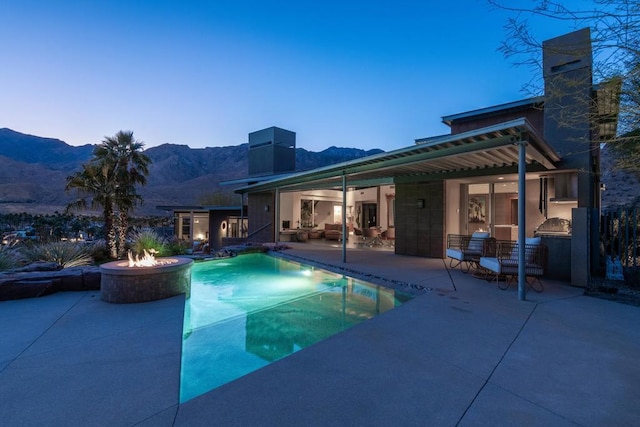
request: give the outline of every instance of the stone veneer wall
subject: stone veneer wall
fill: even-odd
[[[178,266],[143,267],[137,270],[131,269],[129,270],[101,268],[101,297],[103,301],[114,303],[131,303],[151,301],[170,297],[182,294],[190,295],[192,259],[187,262],[181,262]]]

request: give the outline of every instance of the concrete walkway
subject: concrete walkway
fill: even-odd
[[[112,305],[100,301],[98,292],[63,293],[30,300],[0,302],[0,412],[3,426],[32,425],[186,426],[309,425],[594,425],[637,425],[640,414],[640,327],[640,308],[583,296],[582,290],[547,280],[543,294],[529,293],[526,301],[518,301],[515,287],[501,292],[496,285],[447,268],[442,260],[398,256],[384,251],[350,250],[343,266],[340,252],[334,248],[295,243],[285,254],[352,271],[376,281],[391,281],[402,286],[409,284],[429,289],[406,304],[186,403],[178,406],[183,297],[135,305]]]

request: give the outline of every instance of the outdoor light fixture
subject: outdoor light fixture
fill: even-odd
[[[416,203],[416,207],[419,208],[424,208],[425,206],[425,199],[417,199]]]
[[[269,212],[269,205],[265,205],[264,207],[264,211],[267,212]]]

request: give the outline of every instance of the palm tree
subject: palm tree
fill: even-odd
[[[82,169],[67,177],[66,190],[68,191],[74,188],[78,191],[78,199],[67,206],[67,210],[76,209],[86,209],[88,204],[92,210],[102,206],[104,219],[105,235],[105,241],[111,257],[116,258],[117,252],[114,229],[114,211],[113,211],[115,187],[115,182],[112,169],[105,163],[92,160],[82,166]],[[90,199],[90,204],[87,203],[87,199]]]
[[[119,131],[114,137],[106,137],[101,144],[94,151],[94,157],[99,161],[103,162],[113,168],[114,177],[117,183],[113,200],[115,208],[118,212],[118,222],[117,227],[118,233],[118,255],[123,255],[128,226],[129,214],[138,202],[143,200],[134,187],[138,184],[146,185],[149,165],[152,161],[142,151],[144,143],[135,139],[132,131]]]
[[[113,137],[106,137],[94,150],[94,157],[82,169],[67,179],[67,189],[76,188],[83,197],[69,205],[68,208],[84,208],[87,204],[86,197],[91,197],[91,208],[102,206],[105,223],[105,238],[112,259],[124,253],[129,214],[138,202],[143,201],[135,188],[137,184],[145,185],[151,160],[141,152],[144,144],[134,139],[132,131],[120,131]]]

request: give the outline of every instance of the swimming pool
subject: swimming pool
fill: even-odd
[[[233,258],[199,263],[192,267],[191,297],[186,300],[183,334],[180,401],[184,402],[262,367],[399,305],[412,297],[396,291],[316,268],[262,254],[248,254]]]

